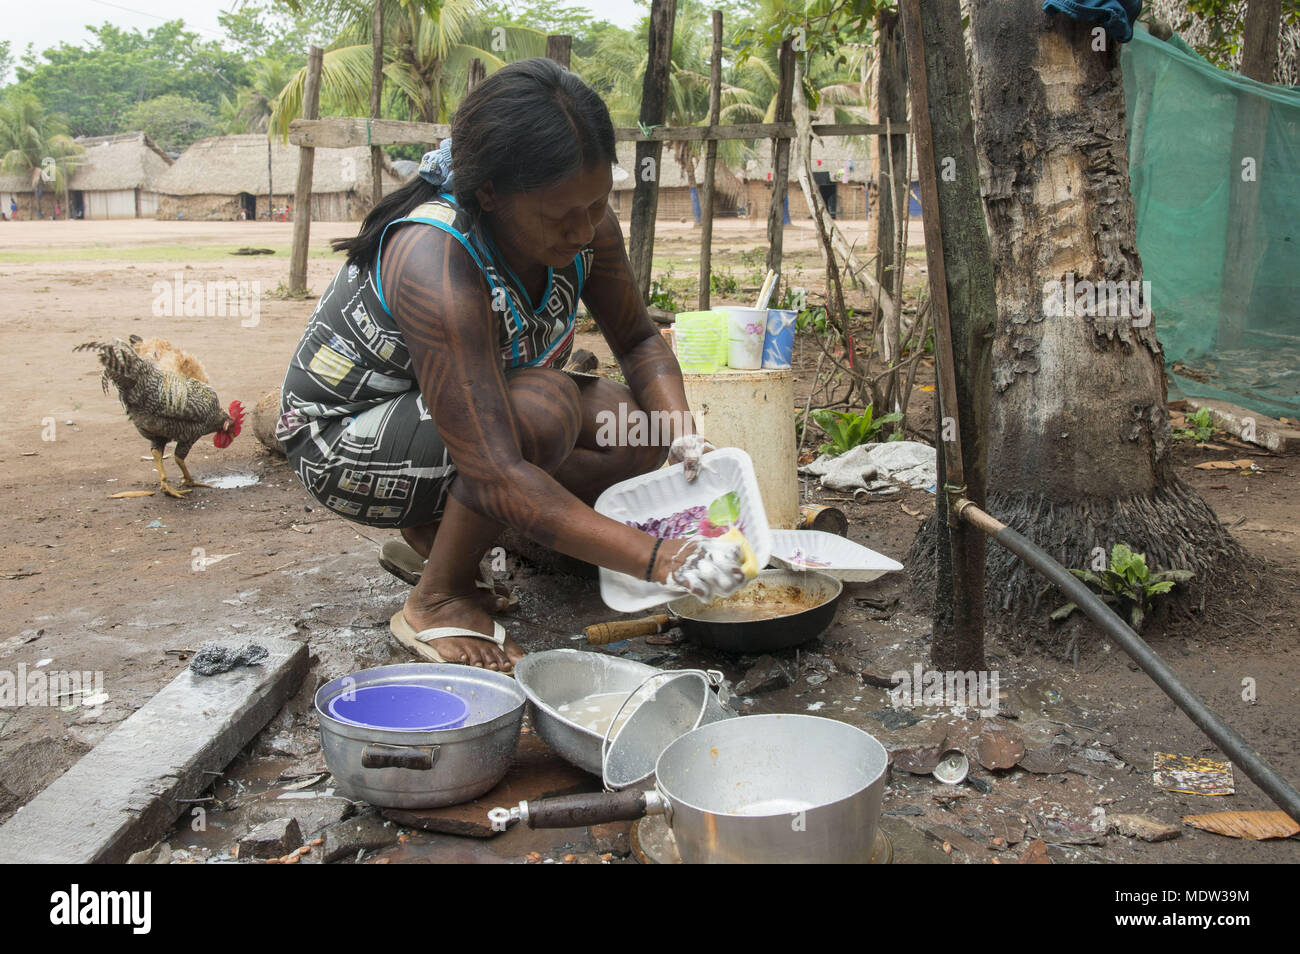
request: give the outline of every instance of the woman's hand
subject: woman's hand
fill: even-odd
[[[697,434],[692,433],[677,437],[671,444],[667,461],[669,465],[684,462],[685,476],[688,482],[694,482],[698,477],[701,467],[702,454],[717,450],[715,446],[705,438]]]
[[[745,556],[742,547],[737,543],[719,538],[695,537],[684,541],[665,541],[657,560],[653,577],[657,582],[682,589],[704,602],[732,594],[746,583],[743,567]],[[673,544],[677,545],[675,550],[668,549]]]

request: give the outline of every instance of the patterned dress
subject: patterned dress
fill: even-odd
[[[285,444],[290,464],[308,491],[325,507],[359,523],[379,527],[406,527],[431,522],[441,514],[455,469],[422,396],[402,334],[383,299],[381,280],[383,240],[392,226],[402,222],[422,223],[450,234],[467,250],[484,276],[499,324],[498,345],[501,366],[507,374],[522,367],[562,367],[571,352],[578,301],[595,253],[584,247],[567,267],[550,270],[540,305],[533,305],[524,286],[488,237],[473,232],[450,194],[443,194],[388,225],[374,261],[368,266],[346,265],[338,272],[315,309],[291,361],[283,383],[276,437]]]

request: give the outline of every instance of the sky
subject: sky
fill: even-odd
[[[223,39],[217,18],[218,13],[233,7],[238,0],[187,0],[182,4],[169,0],[64,0],[54,3],[25,4],[21,14],[6,16],[0,38],[10,40],[15,59],[20,60],[30,41],[38,52],[64,41],[79,46],[89,38],[83,27],[88,24],[99,25],[106,21],[122,28],[146,30],[170,19],[183,18],[187,26],[208,40]],[[633,27],[647,11],[632,0],[565,0],[566,5],[585,7],[593,12],[595,19],[605,19],[625,28]]]

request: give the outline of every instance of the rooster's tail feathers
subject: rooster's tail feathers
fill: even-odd
[[[101,385],[107,394],[110,379],[119,388],[140,374],[142,364],[147,367],[147,362],[140,358],[130,346],[119,339],[111,343],[95,341],[87,342],[74,347],[73,351],[96,351],[104,368],[101,378]]]

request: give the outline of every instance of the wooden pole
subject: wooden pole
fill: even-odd
[[[272,145],[270,135],[268,132],[267,147],[268,189],[268,221],[274,221],[273,183],[272,170]]]
[[[648,300],[651,277],[654,239],[662,155],[662,141],[637,140],[633,174],[635,183],[630,221],[630,258],[637,289],[642,301]],[[652,0],[649,20],[647,69],[644,78],[639,122],[645,127],[660,126],[665,120],[671,49],[677,0]]]
[[[293,231],[289,285],[291,291],[305,291],[311,210],[312,183],[314,168],[314,147],[299,147],[297,184],[295,189]],[[323,52],[318,46],[309,47],[303,98],[303,117],[309,119],[317,118],[319,107],[319,97]]]
[[[481,59],[475,57],[470,60],[468,66],[468,75],[466,92],[472,91],[486,77],[485,67]]]
[[[783,224],[786,200],[788,194],[790,138],[774,138],[772,142],[773,170],[773,193],[769,209],[767,233],[768,242],[767,269],[777,272],[778,280],[772,294],[772,301],[778,301],[783,245]],[[792,99],[794,76],[794,53],[791,39],[786,39],[781,45],[779,55],[779,76],[778,99],[775,118],[778,123],[790,123],[792,118]]]
[[[882,286],[893,290],[896,286],[894,270],[898,238],[896,230],[906,232],[906,215],[895,217],[897,211],[906,209],[908,155],[906,135],[879,136],[876,143],[878,174],[877,206],[875,218],[876,230],[877,272]],[[878,60],[876,81],[877,119],[891,126],[905,121],[907,114],[907,70],[898,15],[896,10],[880,10],[876,19]],[[890,320],[878,320],[877,346],[887,362],[894,363],[898,360],[897,345],[901,317],[896,311]]]
[[[962,495],[983,509],[987,486],[986,424],[990,399],[992,346],[997,314],[993,269],[974,142],[970,87],[958,0],[899,0],[905,43],[929,273],[939,397],[936,416],[940,446],[934,532],[939,534],[932,663],[938,670],[984,670],[984,609],[985,543],[982,533],[957,518],[951,504]],[[939,162],[956,174],[939,185]]]
[[[383,71],[384,23],[383,0],[374,0],[372,18],[372,59],[369,116],[372,120],[380,118],[384,77]],[[377,145],[371,144],[370,149],[371,194],[372,208],[378,205],[383,195],[383,150]],[[314,112],[311,118],[316,118]]]
[[[566,69],[570,68],[572,37],[567,35],[548,35],[546,42],[546,58],[551,59]]]
[[[702,311],[710,309],[711,287],[711,249],[717,151],[718,140],[708,140],[706,147],[701,216],[701,249],[699,279],[698,309]],[[712,14],[712,47],[710,77],[709,126],[717,126],[720,118],[721,79],[721,63],[723,16],[722,11],[714,10]]]

